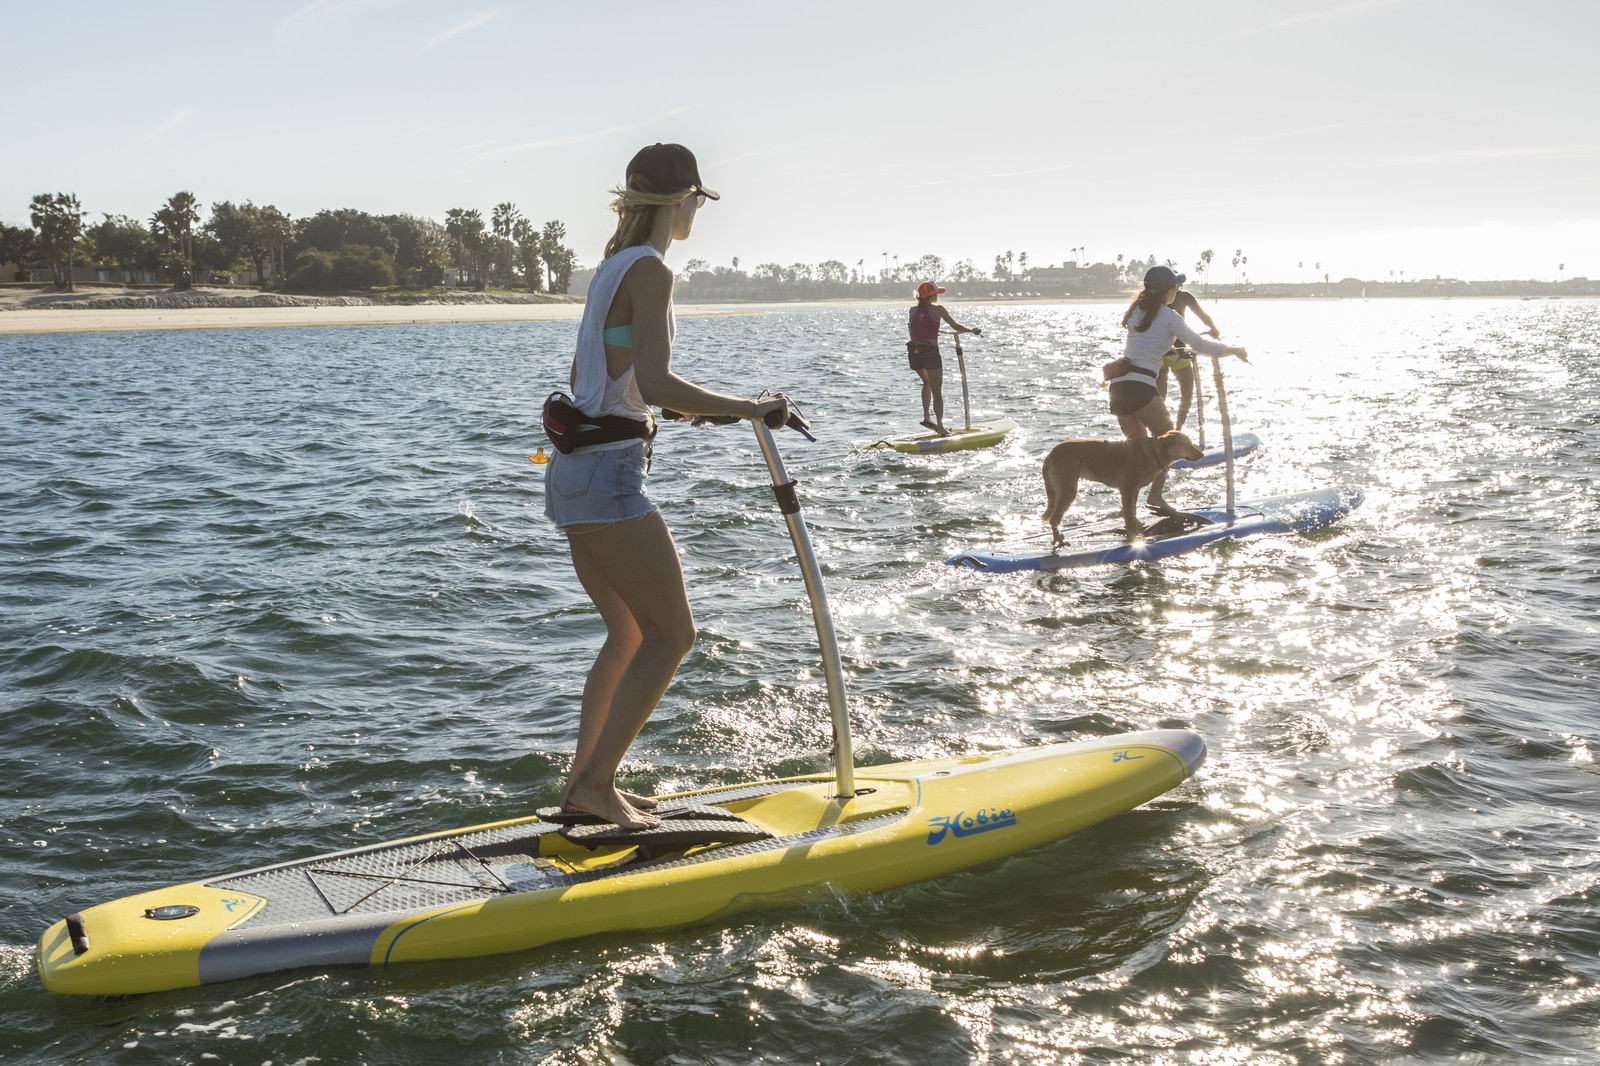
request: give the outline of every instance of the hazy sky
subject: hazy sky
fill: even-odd
[[[615,219],[605,206],[634,150],[656,140],[685,142],[699,155],[704,182],[723,193],[671,261],[866,263],[933,253],[990,268],[997,252],[1026,252],[1033,264],[1061,262],[1082,246],[1092,261],[1155,254],[1190,268],[1202,249],[1215,249],[1214,280],[1230,280],[1233,249],[1243,248],[1252,278],[1298,280],[1318,262],[1333,276],[1557,277],[1600,276],[1600,118],[1600,4],[1592,0],[1215,0],[1202,4],[1067,0],[738,2],[331,0],[284,4],[72,2],[44,17],[36,3],[0,0],[10,90],[0,151],[0,222],[24,223],[33,193],[72,191],[89,211],[147,218],[174,192],[275,206],[297,217],[335,206],[443,218],[446,209],[512,202],[536,221],[562,219],[584,266],[595,262]]]

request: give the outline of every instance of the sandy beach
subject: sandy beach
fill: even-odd
[[[293,296],[249,290],[199,289],[183,292],[81,286],[75,293],[41,292],[37,289],[0,293],[0,334],[257,328],[426,323],[518,321],[575,319],[581,316],[583,303],[570,298],[537,294],[510,296],[465,293],[416,303],[378,298]]]
[[[474,297],[478,294],[464,294],[436,302],[416,303],[385,302],[359,297],[304,297],[220,289],[126,293],[119,289],[88,289],[72,294],[0,293],[0,335],[57,333],[382,325],[436,323],[469,323],[578,320],[582,314],[583,302],[565,297]],[[775,309],[817,306],[809,303],[763,304],[736,303],[678,304],[679,316],[764,313]]]
[[[424,305],[409,306],[213,307],[137,310],[66,310],[47,312],[0,313],[0,334],[141,331],[379,325],[427,323],[472,323],[577,319],[582,313],[582,304],[554,305],[489,304],[485,305]]]

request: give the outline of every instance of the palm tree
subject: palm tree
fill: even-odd
[[[451,208],[446,211],[444,228],[451,241],[451,258],[457,269],[457,285],[461,284],[466,273],[465,258],[465,244],[464,235],[466,210],[461,208]]]
[[[503,202],[494,207],[491,217],[492,228],[498,240],[495,259],[498,262],[512,258],[512,235],[518,221],[522,219],[520,211],[511,202]],[[507,261],[506,266],[511,266]]]
[[[1203,271],[1205,275],[1207,290],[1209,289],[1209,266],[1214,256],[1214,251],[1210,249],[1206,249],[1200,253],[1200,259],[1203,265]]]
[[[570,277],[570,265],[573,261],[573,253],[564,246],[566,232],[564,224],[556,220],[545,222],[540,238],[540,245],[554,291],[566,292],[566,285],[562,278],[563,270]]]
[[[39,230],[38,247],[50,264],[58,285],[66,292],[73,291],[72,270],[75,248],[83,229],[83,221],[87,214],[81,207],[75,194],[58,193],[53,196],[49,194],[38,194],[31,199],[30,218],[33,227]]]
[[[516,249],[516,257],[522,269],[524,283],[529,292],[539,292],[541,276],[540,270],[541,250],[540,234],[529,220],[519,213],[512,227],[511,239]]]
[[[167,206],[176,227],[175,234],[179,240],[179,250],[186,258],[193,259],[193,246],[192,239],[193,229],[199,220],[196,197],[191,191],[180,191],[169,198]]]
[[[503,239],[509,239],[516,220],[521,217],[520,211],[510,202],[502,202],[493,208],[491,217],[493,231]]]

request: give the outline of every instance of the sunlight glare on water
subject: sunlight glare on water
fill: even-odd
[[[905,308],[842,306],[680,318],[676,370],[715,389],[784,388],[800,400],[821,440],[781,439],[828,585],[861,761],[949,756],[1165,726],[1198,730],[1211,752],[1197,779],[1106,824],[989,866],[877,896],[828,893],[677,930],[615,934],[529,953],[375,971],[301,972],[119,1002],[64,1000],[40,990],[29,958],[38,932],[71,909],[162,884],[526,812],[555,799],[576,739],[578,695],[603,630],[543,515],[537,401],[567,373],[572,323],[3,337],[0,415],[10,473],[0,492],[0,643],[10,735],[0,979],[17,1062],[192,1061],[244,1047],[274,1061],[714,1061],[1587,1062],[1600,1050],[1600,931],[1593,687],[1600,678],[1600,543],[1594,457],[1600,454],[1600,305],[1575,301],[1207,301],[1226,339],[1252,352],[1222,365],[1233,424],[1264,443],[1235,470],[1240,500],[1335,486],[1365,493],[1352,516],[1319,533],[1249,539],[1149,565],[995,576],[942,565],[958,552],[1045,534],[1040,459],[1058,439],[1115,436],[1099,368],[1120,351],[1120,304],[961,305],[956,314],[985,330],[964,346],[974,419],[1006,414],[1020,427],[995,449],[923,457],[868,449],[876,439],[913,431],[921,409],[901,344]],[[672,791],[825,769],[830,745],[826,693],[803,587],[749,430],[662,428],[650,488],[676,534],[700,637],[623,768],[631,787]],[[1219,501],[1222,473],[1175,475],[1167,494],[1180,507]],[[1113,516],[1116,493],[1086,484],[1068,521]],[[1206,367],[1207,441],[1220,440]]]

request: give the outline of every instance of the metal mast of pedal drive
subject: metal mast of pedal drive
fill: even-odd
[[[757,419],[753,424],[760,447],[770,473],[774,492],[798,556],[818,635],[834,733],[834,762],[837,790],[835,798],[843,802],[854,798],[853,750],[840,656],[821,575],[800,510],[795,484],[788,476],[770,429]]]
[[[1230,419],[1228,412],[1220,358],[1211,356],[1213,363],[1213,371],[1218,413],[1222,431],[1226,482],[1226,508],[1228,524],[1233,524],[1235,517],[1235,468]],[[1197,384],[1200,375],[1196,374]]]
[[[971,422],[967,373],[965,368],[963,351],[959,334],[956,334],[954,340],[962,386],[964,419],[964,431],[971,431],[973,427]]]

